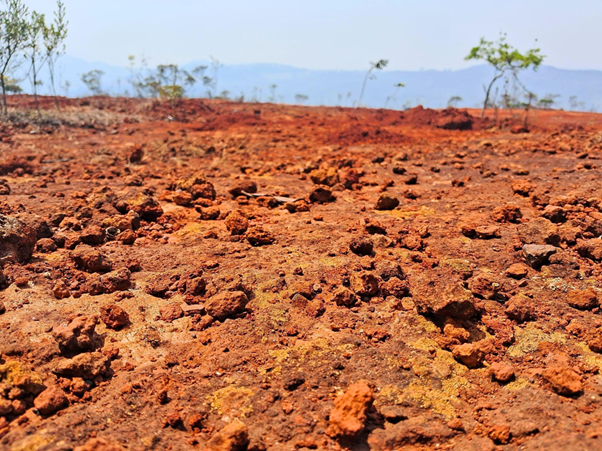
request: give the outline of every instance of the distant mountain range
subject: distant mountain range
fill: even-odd
[[[365,73],[360,71],[310,70],[275,64],[246,64],[242,65],[223,65],[219,71],[217,92],[228,91],[231,97],[237,98],[244,94],[245,99],[265,102],[296,103],[303,98],[296,95],[308,96],[305,105],[334,105],[351,106],[357,101]],[[491,79],[492,69],[484,64],[460,70],[378,71],[373,74],[377,77],[369,80],[363,102],[365,106],[380,108],[387,102],[389,108],[400,109],[420,105],[433,108],[445,107],[452,96],[458,96],[463,99],[456,104],[461,107],[476,107],[483,103],[484,93],[483,85]],[[537,72],[529,71],[524,73],[521,78],[525,85],[541,98],[547,95],[556,95],[554,108],[602,111],[602,70],[566,70],[543,65]],[[60,81],[70,81],[69,91],[61,90],[61,94],[76,97],[90,94],[81,79],[82,74],[95,69],[103,70],[102,85],[103,91],[112,95],[132,95],[131,74],[128,68],[86,61],[66,55],[60,61]],[[186,93],[190,96],[204,96],[204,89],[199,83]],[[24,79],[20,84],[26,92],[32,92],[23,70],[19,77]],[[43,85],[39,89],[41,93],[48,93],[47,77],[44,70],[42,74]],[[207,62],[193,62],[180,66],[189,70]],[[387,99],[395,93],[394,85],[400,82],[406,86],[398,89],[395,97]],[[209,69],[207,75],[213,75]],[[500,84],[500,93],[504,87]]]

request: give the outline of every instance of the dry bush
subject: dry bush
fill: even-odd
[[[141,122],[138,116],[91,108],[81,109],[82,108],[59,111],[44,110],[40,118],[35,110],[27,109],[9,109],[8,115],[4,117],[0,117],[0,123],[14,126],[20,128],[31,126],[35,126],[57,128],[63,126],[79,128],[86,128],[103,129],[125,123],[130,123]]]

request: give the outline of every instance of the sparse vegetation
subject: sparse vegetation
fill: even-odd
[[[196,82],[196,80],[188,71],[181,69],[178,65],[170,64],[168,65],[161,65],[157,66],[156,74],[152,86],[155,93],[160,98],[172,101],[183,98],[185,88],[193,86]]]
[[[104,71],[95,69],[97,70],[92,70],[84,74],[82,74],[81,79],[88,89],[93,95],[102,95],[102,86],[101,82]]]
[[[572,111],[581,110],[585,108],[585,102],[579,101],[577,96],[574,95],[569,97],[569,106]]]
[[[504,76],[509,76],[523,88],[527,93],[528,91],[520,81],[518,77],[521,71],[531,68],[535,71],[541,65],[545,57],[540,52],[539,48],[530,49],[523,53],[520,52],[507,42],[505,34],[501,34],[497,41],[488,41],[482,37],[478,46],[473,47],[465,59],[470,60],[485,61],[494,68],[494,76],[488,85],[484,86],[485,96],[481,116],[483,117],[490,101],[491,90],[496,82]]]
[[[4,81],[5,85],[6,92],[13,94],[20,93],[23,91],[19,84],[18,80],[11,78],[5,77]]]
[[[302,105],[310,98],[306,95],[302,94],[296,94],[295,96],[295,100],[298,105]]]
[[[562,96],[556,94],[546,94],[545,96],[537,101],[537,105],[539,108],[548,109],[552,109],[556,104],[557,99]]]
[[[210,67],[213,77],[202,75],[203,84],[206,89],[207,96],[211,99],[215,97],[217,91],[217,87],[219,79],[219,74],[220,70],[223,66],[218,59],[211,56],[210,58],[211,62]],[[206,66],[199,66],[197,69],[203,74],[209,68]]]
[[[9,108],[8,112],[5,119],[16,127],[23,128],[31,125],[45,127],[55,128],[61,126],[66,126],[78,128],[84,128],[105,129],[123,123],[134,123],[142,120],[136,115],[131,113],[127,114],[118,113],[111,111],[105,111],[92,107],[87,108],[63,110],[64,111],[47,111],[40,119],[34,111],[18,108]]]
[[[0,84],[2,89],[3,103],[3,112],[7,115],[8,109],[6,95],[7,91],[5,82],[23,62],[22,54],[26,47],[28,26],[27,18],[29,13],[28,9],[21,0],[6,0],[5,5],[6,9],[0,11]]]
[[[382,59],[375,62],[370,62],[370,67],[365,76],[362,86],[358,102],[356,106],[359,107],[361,106],[366,87],[368,80],[374,78],[373,74],[374,70],[383,70],[387,66],[389,61],[386,59]]]
[[[270,96],[268,97],[268,101],[271,103],[275,103],[276,101],[276,96],[277,84],[272,84],[269,86],[270,92]]]
[[[41,111],[40,113],[37,91],[37,87],[42,84],[38,77],[41,69],[46,61],[46,55],[43,49],[43,38],[46,33],[46,29],[45,16],[34,11],[31,14],[31,19],[26,29],[26,35],[25,56],[29,65],[28,75],[32,86],[37,114],[41,119]]]
[[[42,83],[38,76],[46,63],[49,70],[51,88],[58,106],[55,84],[55,69],[57,60],[64,52],[65,48],[64,43],[67,33],[67,22],[65,18],[65,7],[62,1],[58,0],[54,21],[47,25],[45,15],[29,9],[21,0],[4,0],[4,9],[0,11],[0,84],[2,88],[3,103],[3,112],[7,115],[8,109],[6,96],[7,92],[19,92],[20,88],[12,76],[23,63],[27,61],[27,74],[31,83],[38,117],[41,118],[38,100],[38,88]]]
[[[54,97],[57,109],[61,109],[56,90],[56,64],[58,60],[65,52],[66,47],[64,42],[67,36],[68,30],[68,22],[66,19],[66,12],[64,4],[61,0],[57,0],[57,9],[55,13],[54,21],[44,28],[44,43],[46,62],[48,68],[50,85],[51,91]]]
[[[26,75],[30,82],[38,118],[42,115],[38,99],[39,88],[42,84],[40,74],[46,64],[49,78],[44,78],[44,84],[48,85],[47,92],[54,96],[56,106],[60,111],[60,106],[57,89],[68,96],[71,85],[69,81],[57,80],[57,62],[60,56],[65,54],[65,40],[69,31],[64,0],[57,0],[53,20],[48,22],[44,14],[29,10],[24,0],[0,0],[0,80],[2,95],[2,111],[7,112],[7,94],[22,92],[20,85]],[[218,87],[220,72],[223,66],[217,58],[210,57],[210,63],[192,69],[185,69],[176,64],[161,64],[149,70],[148,59],[129,56],[129,76],[108,80],[103,88],[104,71],[96,69],[81,75],[81,79],[91,95],[120,95],[160,99],[171,102],[193,95],[215,99],[245,101],[245,94],[233,95],[229,90]],[[499,109],[524,108],[526,120],[530,108],[551,109],[559,106],[558,95],[548,94],[539,98],[522,83],[519,75],[527,69],[538,70],[545,58],[538,47],[522,52],[508,43],[506,34],[502,33],[495,42],[482,38],[477,46],[473,47],[465,59],[486,62],[494,69],[493,78],[483,87],[485,98],[482,105],[481,116],[490,108]],[[388,67],[389,59],[381,59],[371,63],[363,79],[357,102],[353,102],[350,94],[337,94],[338,105],[363,106],[368,81],[375,78],[375,72]],[[277,95],[277,85],[273,83],[261,88],[254,88],[247,101],[276,103],[285,99],[284,95]],[[404,83],[396,83],[391,94],[385,97],[384,108],[391,107]],[[578,101],[576,96],[571,96],[568,102],[571,110],[585,109],[585,102]],[[454,95],[448,99],[447,106],[456,108],[463,100],[461,96]],[[293,96],[295,103],[302,105],[306,103],[309,96],[299,93]],[[406,101],[402,107],[407,110],[414,104],[421,104],[419,97],[415,102]],[[25,62],[27,72],[17,71]],[[204,93],[191,89],[196,86],[201,86]],[[503,87],[497,88],[498,81],[503,79]],[[131,91],[124,87],[128,82],[131,86]],[[262,93],[265,88],[266,94],[262,101]]]
[[[453,108],[457,108],[459,103],[463,100],[461,96],[453,95],[455,96],[451,96],[447,103],[447,106]]]
[[[130,77],[128,81],[131,85],[134,91],[136,97],[141,98],[145,98],[145,93],[147,80],[145,80],[144,73],[147,69],[148,65],[147,60],[144,56],[140,58],[140,67],[138,67],[137,62],[135,55],[128,55],[128,69],[130,73]]]
[[[384,108],[386,109],[390,101],[392,101],[396,99],[397,94],[400,89],[405,87],[405,84],[404,84],[400,82],[394,85],[395,88],[392,94],[386,97]]]

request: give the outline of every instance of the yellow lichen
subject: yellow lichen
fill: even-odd
[[[9,361],[0,366],[0,380],[14,386],[18,386],[30,391],[35,391],[41,387],[43,387],[43,382],[41,377],[36,373],[27,369],[20,363],[16,361]]]
[[[200,223],[194,222],[188,222],[187,224],[172,235],[172,239],[175,238],[183,238],[191,236],[198,236],[203,234],[207,229],[206,225]]]
[[[236,387],[231,385],[216,391],[211,395],[209,397],[209,401],[212,411],[216,412],[220,415],[228,414],[237,417],[244,417],[249,415],[253,410],[251,402],[251,399],[255,392],[245,387]]]
[[[409,346],[415,349],[427,352],[431,352],[431,350],[439,348],[439,346],[435,340],[428,338],[424,337],[417,340],[413,342],[409,343],[408,342]]]
[[[378,210],[374,210],[375,214],[385,215],[389,215],[399,219],[405,219],[414,217],[419,216],[432,216],[436,213],[433,209],[422,205],[419,209],[415,210],[402,210],[404,209],[396,210],[384,211]]]
[[[528,353],[537,350],[539,344],[543,342],[564,343],[566,342],[566,338],[563,334],[556,332],[549,333],[538,329],[534,324],[530,323],[524,328],[515,327],[515,343],[508,350],[508,355],[511,357],[521,357]]]
[[[439,331],[439,328],[431,321],[427,319],[422,316],[418,316],[417,319],[417,327],[421,328],[426,332],[430,333]]]
[[[586,343],[582,342],[578,342],[574,345],[581,349],[582,356],[584,361],[587,365],[597,367],[602,373],[602,355],[593,352]]]
[[[505,389],[510,390],[519,390],[526,387],[530,385],[530,384],[527,379],[521,377],[517,377],[515,380],[510,382],[504,386]]]
[[[465,236],[461,236],[457,239],[461,242],[460,243],[467,245],[472,243],[472,239],[469,238]]]
[[[53,439],[40,435],[36,434],[25,439],[11,446],[10,451],[36,451],[45,447],[54,441]]]
[[[271,375],[281,370],[281,366],[285,361],[290,364],[301,365],[310,360],[318,360],[325,356],[329,357],[336,353],[341,354],[351,352],[354,348],[354,344],[346,344],[335,346],[331,346],[327,340],[323,338],[318,338],[314,340],[300,343],[291,348],[275,350],[271,350],[267,353],[275,360],[259,371],[263,374],[269,371]]]
[[[453,403],[458,397],[461,389],[470,387],[469,381],[463,376],[469,369],[457,363],[450,352],[438,349],[433,360],[421,355],[412,361],[412,370],[417,377],[404,389],[392,386],[387,386],[380,390],[379,397],[386,402],[391,402],[399,404],[406,400],[416,401],[420,403],[421,407],[430,409],[434,412],[450,418],[455,417],[455,410]]]
[[[449,418],[455,417],[456,412],[452,402],[457,399],[459,392],[462,388],[468,388],[470,384],[467,379],[461,376],[453,376],[442,380],[440,389],[433,388],[432,384],[421,379],[414,380],[406,389],[404,394],[407,399],[418,401],[423,408],[429,408],[434,412],[445,416]]]
[[[396,404],[400,404],[403,399],[403,389],[392,385],[384,385],[378,392],[376,396],[375,403],[377,406],[391,403]]]
[[[471,263],[467,260],[459,259],[452,259],[442,258],[441,261],[441,266],[446,266],[457,272],[464,273],[472,271]]]

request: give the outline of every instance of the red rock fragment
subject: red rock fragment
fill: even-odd
[[[240,212],[239,210],[235,210],[228,215],[225,219],[225,225],[229,232],[233,235],[242,235],[247,231],[249,224],[247,217]]]
[[[385,211],[394,210],[400,203],[399,199],[387,193],[380,194],[380,196],[375,205],[375,209]]]
[[[217,320],[222,321],[229,317],[233,316],[244,311],[245,307],[248,302],[248,298],[244,292],[235,291],[233,292],[228,292],[220,293],[208,299],[205,305],[208,314]]]
[[[542,372],[542,376],[550,385],[553,391],[562,396],[571,396],[579,394],[583,391],[583,386],[582,377],[570,368],[561,366],[552,366],[544,369]]]
[[[213,435],[207,444],[207,450],[212,451],[242,451],[246,449],[249,442],[248,428],[245,424],[238,420],[236,420],[229,424]]]
[[[66,395],[59,387],[51,386],[43,391],[34,401],[34,405],[43,416],[49,416],[62,409],[68,405],[68,401]]]
[[[105,305],[100,308],[100,317],[107,327],[111,329],[118,330],[126,326],[129,322],[129,316],[127,312],[120,307],[111,303],[110,305]]]
[[[331,436],[340,439],[352,439],[358,436],[364,429],[366,425],[367,413],[374,400],[373,392],[370,386],[363,380],[352,385],[342,394],[337,397],[334,402],[334,406],[330,413],[329,420],[329,426],[326,432]]]
[[[276,240],[274,236],[269,232],[263,229],[262,227],[257,226],[253,227],[247,232],[246,237],[247,240],[251,245],[256,247],[261,246],[273,244]]]
[[[160,308],[161,319],[166,322],[172,322],[184,316],[184,312],[180,304],[172,303]]]
[[[490,372],[494,380],[504,383],[509,381],[514,378],[515,373],[514,368],[510,364],[503,362],[494,362],[490,368]]]

